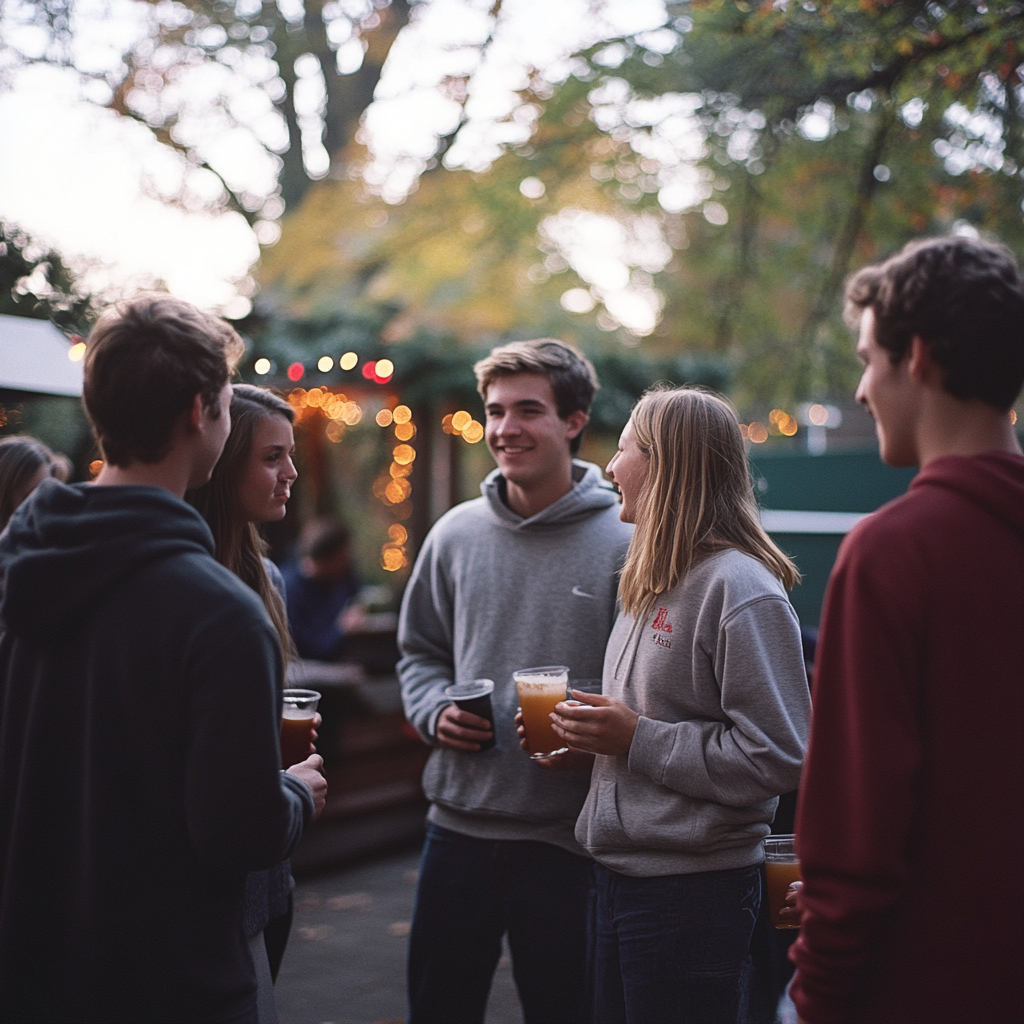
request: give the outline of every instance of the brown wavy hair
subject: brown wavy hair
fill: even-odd
[[[636,506],[636,529],[621,576],[619,595],[624,610],[638,620],[649,614],[659,596],[673,589],[697,560],[715,551],[734,548],[758,560],[790,590],[801,578],[795,565],[766,534],[761,523],[750,480],[746,455],[735,409],[726,400],[701,388],[655,388],[640,399],[631,416],[636,442],[648,462],[647,476]]]
[[[296,415],[288,402],[269,389],[243,384],[234,384],[230,407],[231,429],[222,454],[207,484],[186,493],[186,500],[195,507],[209,525],[215,541],[215,556],[219,562],[236,575],[260,596],[278,633],[286,662],[294,653],[283,599],[271,582],[263,562],[268,547],[257,525],[247,519],[238,499],[239,483],[253,452],[256,429],[260,422],[274,415],[283,416],[292,424]]]

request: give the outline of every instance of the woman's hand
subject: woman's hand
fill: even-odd
[[[628,754],[637,725],[639,715],[624,703],[605,696],[572,690],[573,701],[578,703],[560,702],[551,716],[555,732],[573,748],[594,754],[617,755]]]
[[[566,771],[589,778],[594,762],[594,758],[592,754],[579,750],[571,749],[566,752],[555,754],[549,757],[534,759],[534,764],[544,769],[556,771]],[[520,746],[524,751],[529,752],[521,709],[517,709],[514,721],[516,726]]]

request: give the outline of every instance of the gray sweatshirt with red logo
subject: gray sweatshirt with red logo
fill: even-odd
[[[661,876],[745,867],[762,861],[761,839],[768,834],[780,794],[797,788],[809,731],[810,699],[802,654],[798,620],[781,583],[759,561],[732,548],[700,559],[642,621],[620,613],[611,633],[604,664],[603,693],[628,704],[641,715],[628,755],[596,757],[589,794],[575,831],[578,841],[604,866],[630,876]]]
[[[554,664],[570,666],[570,685],[589,679],[597,690],[607,639],[615,617],[618,576],[634,528],[619,521],[619,500],[597,466],[576,460],[572,469],[576,486],[556,502],[527,520],[512,511],[503,499],[504,479],[494,470],[482,484],[483,497],[459,505],[438,520],[423,545],[405,593],[399,627],[401,658],[398,668],[406,715],[425,740],[434,745],[437,716],[451,702],[442,691],[454,681],[492,678],[496,747],[487,751],[467,752],[435,746],[425,770],[422,785],[432,804],[429,821],[476,838],[544,841],[583,854],[572,833],[587,792],[587,780],[574,774],[540,769],[519,746],[514,720],[518,700],[512,674],[517,669]]]

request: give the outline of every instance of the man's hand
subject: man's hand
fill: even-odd
[[[323,761],[320,755],[313,753],[305,760],[287,769],[287,773],[294,776],[307,785],[312,794],[314,803],[314,811],[313,820],[317,819],[324,809],[327,791],[327,782],[322,773]]]
[[[623,702],[601,695],[571,690],[574,703],[560,702],[555,707],[555,712],[551,715],[554,731],[572,747],[592,754],[627,755],[637,726],[639,715]]]
[[[534,763],[539,767],[549,770],[560,771],[566,771],[589,778],[594,762],[593,754],[571,748],[567,752],[555,754],[549,757],[535,759]],[[521,707],[517,712],[514,720],[516,724],[520,747],[525,751],[530,752],[523,723]]]
[[[492,738],[493,734],[488,720],[458,708],[454,703],[444,707],[437,720],[436,737],[439,745],[461,751],[475,752],[481,750],[482,743]]]

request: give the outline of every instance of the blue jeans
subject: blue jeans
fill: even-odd
[[[629,877],[596,864],[596,969],[595,1024],[736,1024],[750,962],[750,943],[761,900],[760,867],[657,877]]]
[[[492,841],[470,837],[430,824],[423,853],[410,939],[408,970],[409,1024],[482,1024],[493,975],[500,956],[502,935],[507,931],[515,978],[526,1024],[590,1024],[590,982],[587,967],[587,918],[592,885],[592,862],[553,845],[531,841]]]

